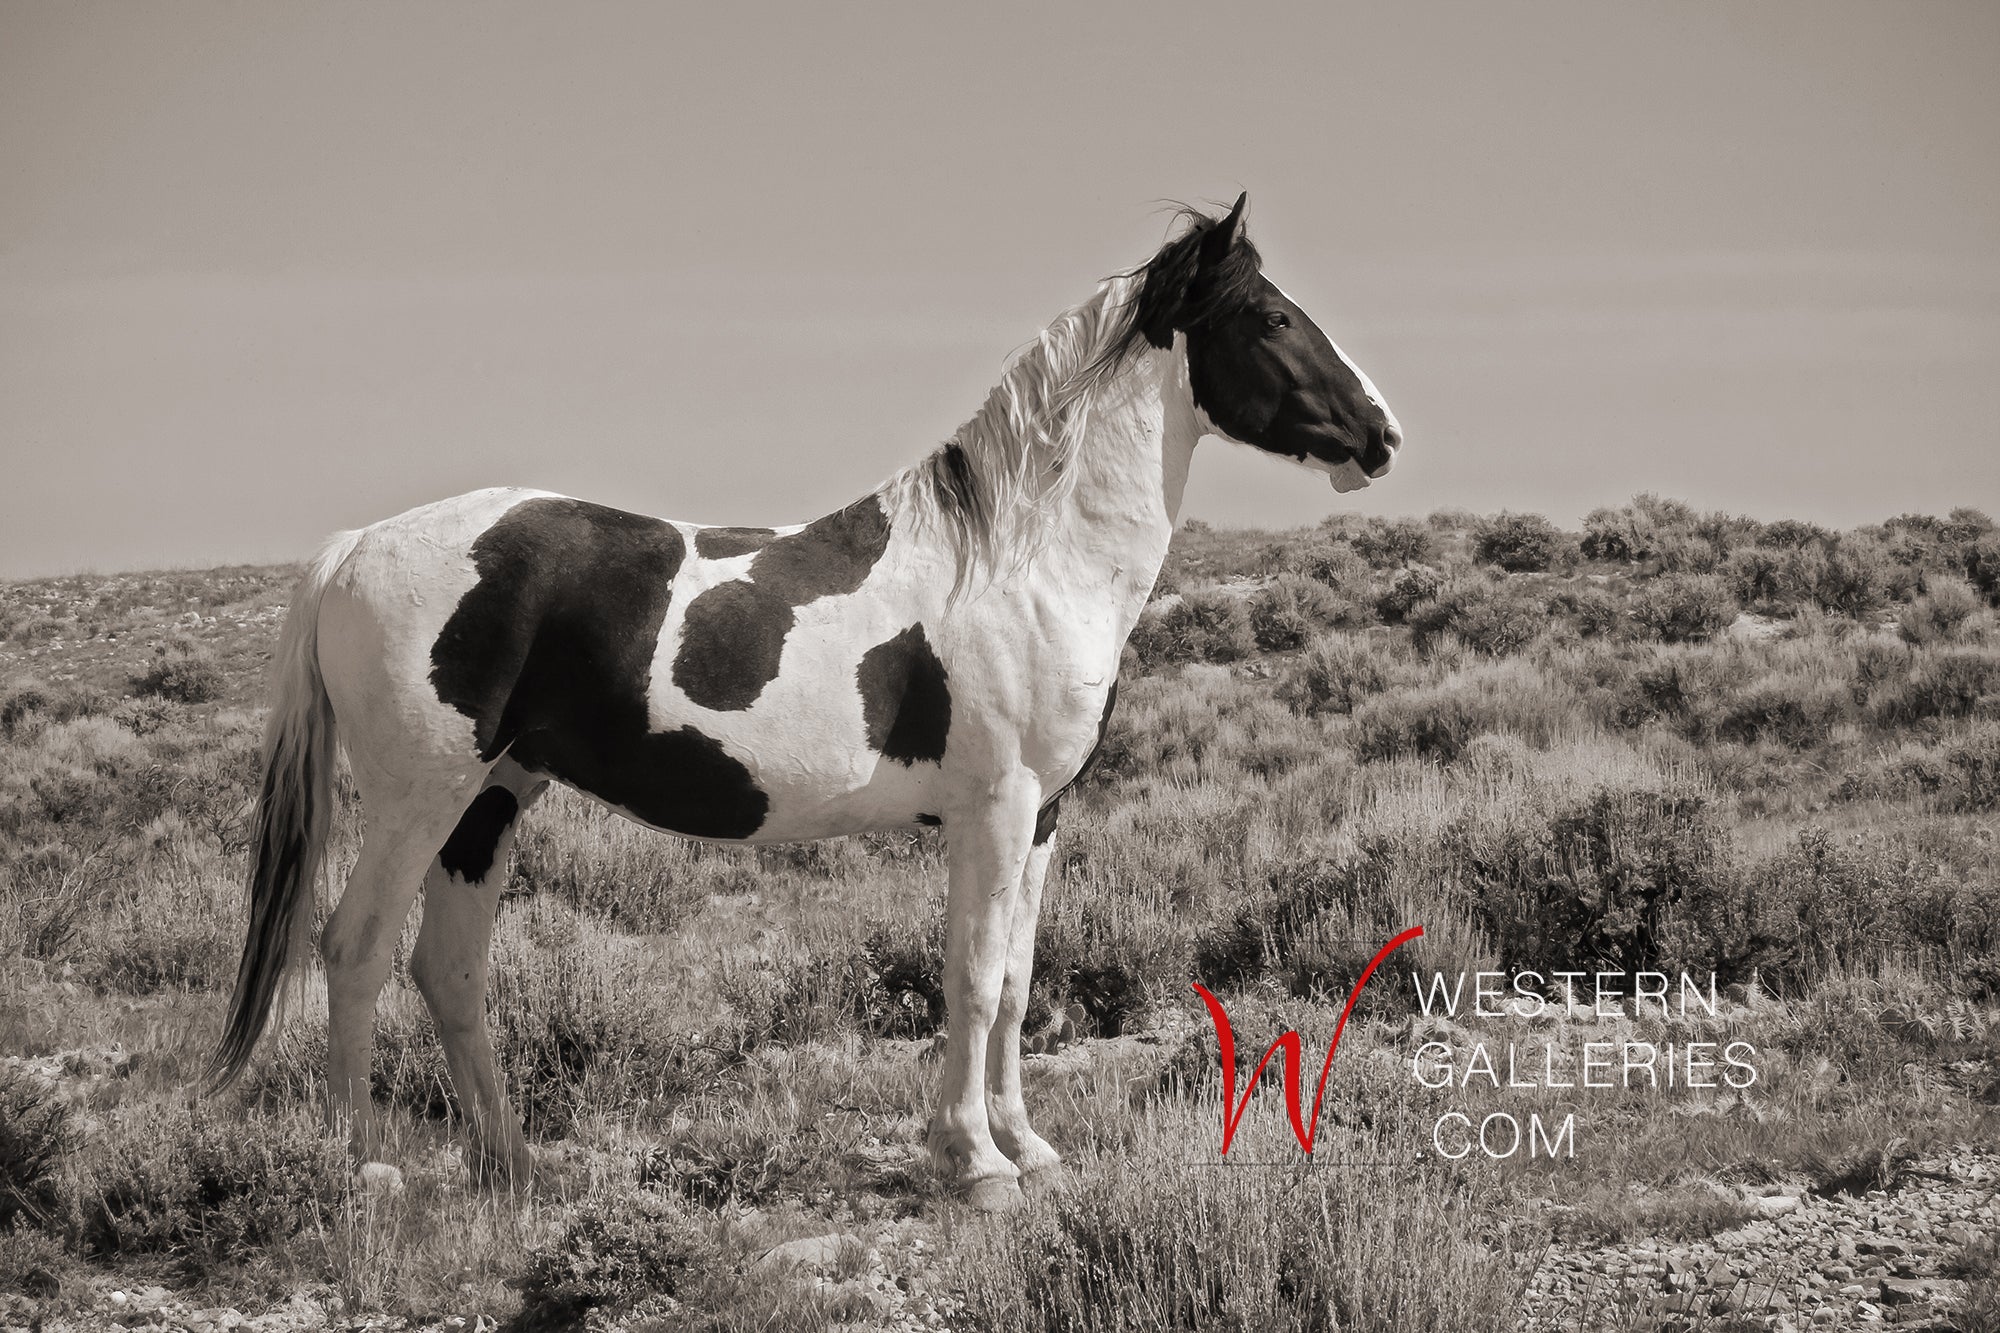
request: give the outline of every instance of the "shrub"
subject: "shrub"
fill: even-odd
[[[1712,574],[1670,574],[1651,582],[1634,598],[1631,610],[1632,619],[1653,637],[1669,643],[1693,642],[1709,639],[1733,622],[1738,608],[1725,581]]]
[[[1683,573],[1712,573],[1722,566],[1726,553],[1709,539],[1694,531],[1675,529],[1656,533],[1653,554],[1655,572],[1660,574]]]
[[[1315,638],[1279,686],[1279,696],[1299,711],[1307,713],[1352,713],[1362,702],[1404,681],[1410,675],[1408,664],[1378,638],[1337,632]]]
[[[2000,726],[1988,724],[1945,746],[1944,756],[1954,775],[1953,784],[1942,803],[1946,808],[1968,812],[1989,812],[2000,808]]]
[[[1550,682],[1526,662],[1481,663],[1428,686],[1375,697],[1355,710],[1351,736],[1358,757],[1366,761],[1408,756],[1449,764],[1461,757],[1476,736],[1489,732],[1509,732],[1533,743],[1545,743],[1559,733],[1574,711],[1574,700],[1552,690]]]
[[[796,1180],[808,1170],[809,1145],[794,1133],[760,1129],[741,1123],[702,1118],[691,1122],[682,1133],[649,1149],[641,1163],[639,1181],[642,1186],[662,1185],[704,1208],[720,1208],[732,1200],[751,1205],[765,1205],[775,1200],[787,1184]]]
[[[1788,613],[1794,604],[1795,591],[1784,553],[1763,547],[1734,550],[1722,567],[1721,572],[1740,604],[1770,614]]]
[[[1994,953],[2000,946],[2000,908],[1981,887],[1969,884],[1934,858],[1896,845],[1851,839],[1841,844],[1823,827],[1811,827],[1753,877],[1767,899],[1790,919],[1792,954],[1787,980],[1806,983],[1836,971],[1871,973],[1888,963],[1942,961]]]
[[[1989,531],[1966,544],[1963,560],[1966,577],[1990,604],[2000,608],[2000,533]]]
[[[1481,525],[1475,540],[1475,549],[1479,559],[1511,572],[1536,572],[1548,570],[1567,554],[1569,541],[1554,524],[1540,514],[1503,512]]]
[[[93,1167],[79,1194],[80,1238],[87,1252],[102,1257],[155,1253],[178,1255],[200,1273],[332,1220],[346,1192],[347,1170],[344,1150],[302,1119],[223,1120],[210,1111],[178,1109],[150,1111],[145,1120],[128,1123],[120,1137]]]
[[[1256,646],[1248,612],[1242,601],[1218,590],[1184,593],[1179,601],[1159,611],[1146,611],[1132,633],[1131,643],[1141,662],[1147,666],[1196,662],[1231,662],[1249,656]]]
[[[1807,521],[1792,519],[1781,519],[1765,525],[1757,539],[1757,545],[1771,549],[1796,551],[1832,540],[1832,534],[1820,526]]]
[[[1751,668],[1739,657],[1711,649],[1656,650],[1654,658],[1637,669],[1612,701],[1612,720],[1617,726],[1636,727],[1656,718],[1670,724],[1686,738],[1697,743],[1712,737],[1720,723],[1723,701],[1747,681]]]
[[[1869,637],[1856,644],[1853,651],[1854,666],[1851,675],[1852,696],[1857,704],[1865,704],[1885,684],[1903,682],[1910,674],[1916,658],[1908,646],[1879,637]]]
[[[523,1307],[521,1322],[527,1328],[580,1328],[588,1310],[648,1295],[675,1296],[717,1261],[717,1245],[694,1215],[682,1205],[659,1193],[642,1192],[600,1201],[573,1214],[554,1240],[533,1250],[520,1284]]]
[[[1914,672],[1898,687],[1884,686],[1876,699],[1877,719],[1887,726],[1907,725],[1936,717],[1949,718],[1969,716],[1989,708],[2000,691],[2000,649],[1961,647],[1935,651],[1918,657]]]
[[[1368,564],[1350,543],[1343,542],[1322,542],[1307,549],[1291,562],[1289,572],[1342,591],[1349,591],[1366,586],[1370,572]]]
[[[67,1255],[57,1240],[41,1231],[0,1229],[0,1298],[11,1292],[33,1299],[45,1299],[60,1295],[64,1270],[70,1266]],[[38,1316],[33,1326],[42,1326]]]
[[[2000,725],[1985,721],[1962,735],[1933,744],[1909,743],[1857,770],[1847,773],[1837,791],[1844,800],[1875,799],[1927,802],[1942,811],[1973,813],[2000,809]]]
[[[1900,607],[1897,614],[1898,630],[1904,641],[1919,646],[1956,640],[1964,634],[1968,624],[1981,608],[1981,599],[1969,584],[1956,579],[1935,579],[1925,595]]]
[[[1876,613],[1895,592],[1894,586],[1899,574],[1880,545],[1848,538],[1837,542],[1827,549],[1825,564],[1820,568],[1813,590],[1815,601],[1826,611],[1859,619]],[[1914,583],[1906,573],[1901,576]]]
[[[146,671],[130,679],[131,688],[142,697],[155,697],[186,704],[199,704],[222,697],[224,678],[220,667],[209,655],[188,644],[164,644],[156,648],[155,658]]]
[[[1437,551],[1437,540],[1431,529],[1421,521],[1411,518],[1388,520],[1372,517],[1368,524],[1351,538],[1354,551],[1376,569],[1410,565],[1432,559]]]
[[[1477,652],[1501,657],[1522,650],[1548,627],[1547,606],[1540,598],[1504,585],[1465,583],[1452,588],[1415,610],[1409,617],[1414,642],[1421,651],[1431,651],[1446,632]]]
[[[1580,552],[1586,559],[1610,562],[1631,562],[1650,553],[1650,534],[1642,534],[1635,513],[1629,508],[1600,507],[1591,511],[1584,519],[1584,530],[1580,543]]]
[[[1754,546],[1761,536],[1764,526],[1762,522],[1751,517],[1720,512],[1711,512],[1701,516],[1694,524],[1693,532],[1712,545],[1719,556],[1725,558],[1735,550]]]
[[[1437,597],[1445,586],[1444,577],[1437,571],[1424,565],[1412,565],[1400,571],[1391,581],[1388,588],[1376,599],[1376,612],[1384,622],[1390,624],[1401,624],[1415,607]]]
[[[928,1038],[943,1030],[947,1013],[943,980],[945,943],[942,908],[913,923],[876,924],[858,948],[801,954],[777,970],[770,993],[762,999],[764,1038],[794,1044],[856,1029],[878,1036],[909,1039]]]
[[[85,686],[47,687],[31,682],[12,689],[0,698],[0,737],[12,737],[39,722],[59,723],[105,713],[108,702],[102,694]]]
[[[1734,896],[1720,882],[1727,877],[1727,835],[1708,797],[1695,789],[1677,786],[1657,790],[1602,787],[1556,809],[1544,825],[1530,818],[1511,822],[1466,853],[1475,901],[1484,913],[1505,966],[1548,971],[1587,963],[1629,971],[1657,966],[1667,954],[1668,912],[1684,904],[1686,917],[1703,924],[1695,939],[1675,941],[1679,962],[1727,961],[1688,956],[1731,952],[1708,915]]]
[[[1346,604],[1324,584],[1295,575],[1285,575],[1253,596],[1248,605],[1249,624],[1257,647],[1266,652],[1289,651],[1303,646],[1313,633],[1336,622],[1346,609]]]
[[[1586,638],[1607,637],[1615,631],[1622,617],[1618,600],[1605,590],[1594,586],[1584,586],[1562,589],[1551,596],[1547,604],[1548,612],[1565,618],[1574,626],[1579,636]]]
[[[1716,733],[1725,739],[1748,743],[1770,739],[1799,750],[1820,742],[1844,715],[1846,694],[1834,681],[1806,676],[1784,675],[1762,678],[1744,689],[1725,705]]]
[[[1364,762],[1406,756],[1448,763],[1455,761],[1487,721],[1486,713],[1464,691],[1442,686],[1436,686],[1372,700],[1355,712],[1354,746],[1357,754]]]

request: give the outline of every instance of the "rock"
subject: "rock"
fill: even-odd
[[[1757,1198],[1753,1203],[1763,1217],[1772,1218],[1795,1212],[1801,1207],[1801,1201],[1795,1196],[1779,1194]]]
[[[1915,1302],[1928,1302],[1932,1295],[1930,1284],[1919,1281],[1897,1278],[1888,1278],[1881,1281],[1881,1299],[1883,1304],[1891,1306],[1903,1305]]]
[[[756,1262],[759,1268],[774,1270],[799,1267],[823,1269],[830,1267],[836,1262],[844,1247],[853,1239],[845,1234],[836,1232],[792,1240],[773,1247],[758,1258]]]

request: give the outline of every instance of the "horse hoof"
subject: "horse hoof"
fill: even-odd
[[[1017,1181],[1009,1177],[987,1177],[975,1181],[964,1187],[963,1195],[966,1205],[975,1211],[990,1213],[1002,1213],[1022,1207],[1025,1203],[1025,1197]]]
[[[356,1172],[356,1180],[363,1192],[373,1194],[391,1194],[401,1191],[404,1186],[402,1173],[396,1166],[378,1161],[369,1161],[360,1165]]]

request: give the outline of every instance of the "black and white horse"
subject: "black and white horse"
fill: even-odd
[[[329,1109],[365,1157],[378,1146],[368,1086],[374,1009],[418,888],[425,904],[411,971],[434,1017],[483,1172],[523,1173],[531,1155],[498,1078],[483,1013],[491,932],[515,824],[550,781],[563,782],[646,826],[704,840],[768,842],[941,824],[948,846],[948,1048],[928,1141],[941,1172],[975,1205],[998,1208],[1018,1198],[1018,1179],[1060,1160],[1027,1123],[1018,1058],[1037,916],[1060,800],[1102,737],[1122,648],[1163,565],[1196,441],[1214,433],[1328,474],[1336,491],[1354,490],[1389,471],[1400,429],[1371,383],[1262,271],[1238,202],[1222,219],[1195,214],[1143,268],[1108,280],[1018,356],[977,414],[943,447],[848,507],[800,527],[727,528],[656,519],[536,490],[485,489],[334,537],[303,576],[281,639],[255,832],[247,946],[212,1074],[223,1083],[240,1073],[264,1029],[281,976],[309,955],[313,887],[327,835],[338,728],[366,818],[360,856],[320,940],[329,991]]]

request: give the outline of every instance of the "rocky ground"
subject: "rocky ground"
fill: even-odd
[[[1645,1239],[1622,1245],[1551,1251],[1532,1280],[1522,1330],[1570,1330],[1658,1326],[1663,1329],[1842,1330],[1888,1324],[1903,1328],[1946,1330],[2000,1328],[2000,1303],[1995,1303],[1993,1246],[2000,1235],[2000,1152],[1963,1148],[1917,1161],[1898,1188],[1854,1195],[1811,1195],[1794,1186],[1774,1186],[1749,1200],[1761,1216],[1737,1228],[1680,1245]]]
[[[110,1276],[92,1279],[85,1291],[0,1293],[0,1333],[86,1333],[93,1330],[146,1329],[169,1333],[362,1333],[495,1333],[503,1326],[497,1318],[476,1312],[415,1319],[374,1313],[350,1317],[337,1294],[324,1286],[297,1293],[286,1303],[252,1316],[232,1307],[202,1305],[165,1288]],[[801,1306],[816,1305],[836,1324],[857,1330],[908,1333],[951,1328],[955,1303],[926,1293],[925,1277],[932,1266],[935,1237],[930,1226],[905,1220],[800,1237],[760,1249],[752,1269],[772,1282],[795,1286]],[[650,1296],[628,1304],[590,1310],[583,1326],[595,1333],[671,1329],[677,1304],[670,1296]],[[753,1235],[764,1222],[753,1210],[731,1220],[732,1230]]]

